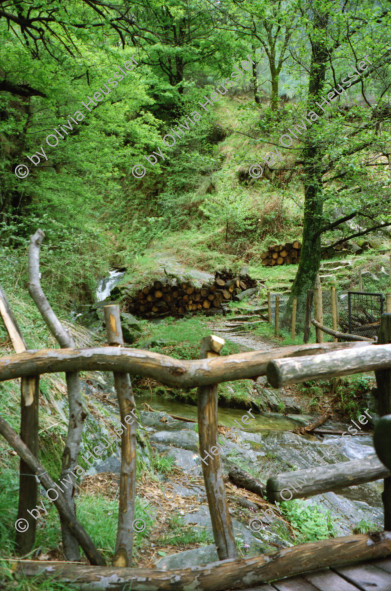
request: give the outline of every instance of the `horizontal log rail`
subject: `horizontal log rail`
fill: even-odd
[[[351,374],[391,369],[391,345],[367,345],[362,343],[363,347],[344,351],[343,355],[337,352],[332,352],[314,356],[304,356],[299,359],[280,359],[271,361],[267,368],[267,378],[272,386],[278,388],[287,385],[314,379],[326,379]]]
[[[273,502],[278,502],[321,494],[331,491],[336,491],[342,488],[362,484],[391,476],[391,471],[383,465],[376,455],[367,458],[334,464],[326,466],[324,465],[306,469],[283,473],[268,479],[267,484],[267,491],[268,499]]]
[[[254,378],[266,374],[266,369],[269,362],[282,357],[309,355],[329,356],[328,351],[348,350],[338,358],[344,360],[350,349],[381,349],[361,342],[351,343],[330,343],[289,346],[274,349],[268,352],[254,351],[215,358],[195,360],[180,360],[153,352],[136,349],[119,347],[108,347],[84,349],[48,349],[28,352],[0,358],[0,381],[48,373],[80,371],[110,371],[121,372],[153,378],[165,385],[189,388],[202,386],[242,379]]]
[[[323,325],[315,319],[312,319],[312,324],[323,332],[332,336],[349,341],[360,341],[373,342],[376,340],[371,338],[355,335],[347,333],[342,333],[338,331],[334,330]]]
[[[337,567],[391,555],[391,532],[383,532],[374,534],[364,534],[337,538],[308,543],[280,550],[271,554],[252,557],[244,559],[230,559],[201,566],[167,571],[153,569],[100,567],[50,562],[46,564],[38,561],[20,561],[17,571],[31,577],[41,575],[58,579],[69,584],[73,584],[84,591],[124,590],[127,582],[133,591],[183,591],[191,589],[202,591],[225,591],[229,589],[245,589],[277,579],[328,567]]]

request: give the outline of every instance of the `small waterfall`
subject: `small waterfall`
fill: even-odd
[[[97,288],[96,295],[97,301],[102,301],[109,297],[110,293],[113,288],[120,280],[124,276],[124,271],[114,270],[109,271],[109,276],[100,280]]]

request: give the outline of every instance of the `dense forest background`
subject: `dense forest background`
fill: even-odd
[[[52,286],[62,304],[91,301],[97,278],[112,265],[146,269],[156,250],[174,253],[188,263],[210,268],[240,260],[255,263],[268,245],[288,239],[301,239],[304,224],[303,254],[293,291],[300,296],[312,285],[320,262],[320,248],[354,234],[361,235],[390,223],[389,105],[391,52],[387,43],[390,20],[389,2],[263,1],[171,1],[149,0],[115,4],[95,1],[60,3],[54,0],[43,5],[36,2],[2,2],[0,12],[1,46],[1,234],[3,271],[18,269],[18,250],[25,247],[29,235],[39,226],[48,234],[45,249]],[[370,65],[351,80],[325,109],[318,105],[366,56]],[[275,146],[281,154],[258,180],[251,177],[247,169],[271,152]],[[209,104],[206,99],[237,67],[236,85]],[[19,179],[14,170],[20,165],[28,165],[30,175]],[[161,139],[174,128],[175,145],[168,147]],[[292,131],[293,144],[283,147],[278,138]],[[137,164],[147,167],[142,179],[131,174]],[[311,110],[318,114],[318,119],[300,128]],[[133,57],[138,65],[127,72],[123,64]],[[197,111],[201,119],[195,122],[185,118]],[[98,101],[92,96],[103,87]]]

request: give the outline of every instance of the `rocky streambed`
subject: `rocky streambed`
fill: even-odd
[[[154,411],[139,410],[139,421],[138,459],[147,467],[153,466],[156,455],[169,458],[170,466],[164,473],[156,471],[152,480],[143,475],[136,485],[138,498],[147,501],[155,516],[155,520],[147,533],[151,545],[142,551],[145,555],[143,564],[156,565],[162,568],[176,568],[208,563],[218,559],[213,540],[212,529],[202,474],[201,461],[198,448],[197,411],[195,406],[171,400],[167,401],[153,394],[136,398],[137,409],[153,407]],[[364,458],[374,453],[371,435],[363,435],[349,439],[331,435],[325,437],[300,435],[291,431],[299,425],[308,424],[314,418],[307,415],[295,414],[284,416],[277,413],[264,412],[238,430],[237,426],[244,410],[221,408],[219,412],[219,441],[228,501],[236,539],[242,555],[247,556],[275,550],[297,542],[288,514],[272,513],[272,519],[264,514],[269,504],[256,495],[234,485],[228,479],[228,471],[236,465],[266,483],[267,477],[282,472],[324,465],[337,461]],[[331,492],[300,501],[300,510],[295,511],[295,521],[300,520],[300,512],[317,505],[317,514],[325,514],[332,533],[337,536],[346,535],[363,526],[371,529],[383,527],[383,514],[381,497],[382,480],[342,490],[337,493]],[[120,471],[120,451],[117,443],[106,457],[97,460],[88,473],[91,479],[99,475],[115,480]],[[194,535],[188,544],[170,546],[167,532],[174,519]],[[89,421],[94,433],[88,437],[88,444],[92,445],[108,433],[107,429],[90,415]],[[109,419],[118,418],[114,392],[110,387],[111,406],[104,405]],[[341,430],[341,424],[326,422],[324,428]],[[96,384],[88,386],[97,393],[99,389]],[[176,420],[170,415],[179,415],[185,420]],[[165,551],[158,553],[163,544]],[[177,552],[184,547],[191,549]],[[107,391],[107,385],[99,387]]]

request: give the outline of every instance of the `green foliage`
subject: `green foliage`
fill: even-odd
[[[182,517],[178,515],[173,515],[169,521],[168,526],[170,533],[163,535],[161,540],[163,545],[185,546],[186,545],[196,543],[201,543],[205,544],[213,542],[213,535],[204,528],[196,528],[192,525],[186,525]]]
[[[353,533],[360,534],[365,534],[371,532],[381,531],[382,528],[381,528],[372,522],[364,519],[361,519],[353,529]]]
[[[316,505],[310,505],[306,502],[295,499],[291,501],[282,502],[281,506],[283,513],[289,521],[294,529],[298,532],[297,544],[325,539],[335,536],[335,529],[333,525],[331,516],[329,511],[324,512]]]
[[[67,583],[65,584],[58,581],[51,577],[45,578],[43,581],[42,577],[25,577],[19,574],[15,577],[14,567],[14,563],[9,562],[0,559],[0,585],[5,589],[15,591],[77,591],[77,587]]]
[[[375,384],[374,376],[369,374],[359,374],[328,380],[309,380],[297,385],[298,390],[307,396],[313,398],[310,402],[310,406],[317,406],[319,401],[322,400],[325,394],[333,395],[333,408],[346,418],[356,419],[360,416],[367,406],[368,395]]]
[[[171,472],[173,466],[174,466],[175,462],[174,458],[159,454],[156,452],[152,454],[152,465],[154,469],[158,472],[162,474],[166,474]]]

